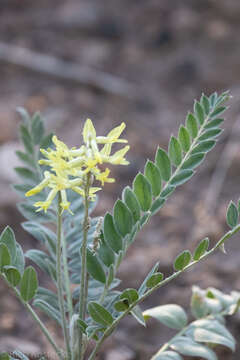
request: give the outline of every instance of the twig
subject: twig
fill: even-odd
[[[43,54],[24,48],[13,45],[11,45],[0,42],[0,62],[5,63],[10,63],[28,70],[47,75],[81,85],[86,85],[112,94],[119,95],[129,98],[137,98],[138,91],[136,86],[116,76],[84,66],[74,62],[67,62],[50,55]]]

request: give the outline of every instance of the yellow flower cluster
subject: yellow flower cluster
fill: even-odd
[[[87,183],[87,179],[91,179],[91,185],[95,179],[101,182],[102,187],[105,182],[114,182],[115,180],[109,177],[110,171],[107,167],[103,172],[98,166],[105,163],[125,165],[130,164],[124,157],[129,149],[128,145],[117,151],[111,155],[112,145],[115,143],[127,143],[127,140],[119,138],[125,127],[124,123],[110,131],[107,136],[96,136],[96,131],[90,119],[87,119],[84,125],[83,132],[83,140],[84,144],[79,148],[73,148],[69,149],[67,145],[53,136],[52,140],[55,146],[55,150],[50,148],[46,150],[40,149],[41,152],[46,159],[41,159],[38,164],[42,165],[49,166],[51,171],[44,171],[44,179],[35,187],[25,194],[27,196],[32,196],[40,192],[47,187],[51,189],[45,201],[41,201],[34,204],[38,209],[37,211],[43,210],[46,212],[57,194],[60,192],[62,201],[61,206],[62,210],[69,210],[70,203],[67,199],[66,189],[71,189],[84,197]],[[97,191],[102,189],[99,187],[94,187],[90,186],[89,191],[89,198],[93,200]],[[99,150],[99,145],[104,145]]]

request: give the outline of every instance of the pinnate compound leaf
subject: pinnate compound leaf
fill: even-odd
[[[193,176],[194,172],[194,171],[189,169],[186,169],[179,171],[172,179],[170,183],[173,186],[178,186],[183,184],[187,181]]]
[[[191,113],[190,112],[187,116],[186,121],[186,127],[190,134],[193,139],[198,135],[198,128],[197,121],[193,114]]]
[[[183,151],[186,152],[190,149],[191,141],[191,139],[188,131],[182,124],[179,129],[178,138],[178,139]]]
[[[133,190],[138,200],[142,210],[144,211],[148,211],[150,209],[152,201],[152,190],[151,186],[149,182],[143,174],[139,173],[138,174],[135,178],[133,184]]]
[[[156,273],[155,273],[147,280],[146,285],[147,288],[152,288],[159,284],[163,279],[163,277],[164,277],[162,273],[158,272]]]
[[[178,305],[174,304],[168,304],[166,305],[158,306],[147,310],[143,312],[144,317],[146,320],[151,317],[154,318],[162,323],[172,329],[180,330],[181,329],[187,325],[187,316],[183,308]]]
[[[201,258],[201,256],[205,254],[208,249],[209,245],[209,239],[207,238],[205,238],[202,240],[201,241],[197,247],[194,252],[193,258],[196,262],[197,261]]]
[[[169,150],[168,148],[169,157],[172,163],[176,166],[177,166],[181,163],[182,157],[182,152],[180,144],[177,139],[173,136],[172,135],[169,144]]]
[[[7,247],[4,243],[0,243],[0,271],[3,272],[5,266],[6,266],[11,264],[11,257],[9,251]]]
[[[115,202],[113,213],[114,211],[114,223],[118,231],[123,237],[130,233],[132,229],[133,223],[132,215],[130,211],[126,205],[120,200],[117,200],[116,204]]]
[[[152,189],[153,196],[158,196],[161,190],[161,177],[160,172],[158,168],[152,161],[148,160],[146,164],[144,173],[149,182],[150,182]]]
[[[31,300],[35,295],[38,287],[38,283],[37,276],[35,269],[31,266],[30,266],[26,268],[23,274],[23,276],[20,283],[20,293],[23,300],[27,302]]]
[[[238,216],[239,218],[238,210],[235,204],[231,201],[229,205],[227,210],[227,214],[226,218],[227,220],[227,224],[228,224],[230,228],[234,228],[238,223]]]
[[[155,162],[159,169],[161,177],[164,181],[168,181],[170,179],[171,173],[171,163],[167,153],[162,149],[160,148],[159,147],[156,153]]]
[[[128,207],[132,213],[134,223],[135,223],[139,220],[141,215],[141,211],[139,203],[136,196],[130,187],[126,187],[123,192],[123,200]]]
[[[14,286],[14,287],[18,285],[21,279],[21,275],[19,271],[15,267],[11,266],[5,266],[3,270],[9,283]]]
[[[112,316],[104,307],[99,304],[95,302],[89,302],[88,307],[88,311],[93,320],[97,323],[102,325],[102,326],[106,327],[110,326],[113,322],[114,320]]]
[[[190,262],[192,257],[190,252],[189,250],[185,250],[179,255],[177,257],[174,263],[174,268],[176,271],[180,271],[184,269]]]
[[[16,255],[16,241],[14,233],[10,226],[7,226],[3,231],[1,234],[0,239],[0,243],[2,243],[6,245],[10,254],[12,261],[14,262]]]
[[[106,242],[114,252],[118,253],[121,249],[122,251],[123,245],[122,240],[120,236],[117,232],[114,225],[113,218],[111,214],[107,213],[104,218],[104,238]]]
[[[215,353],[210,349],[205,346],[198,343],[194,341],[187,337],[182,336],[178,336],[171,345],[171,348],[176,351],[183,355],[199,357],[208,360],[217,360],[217,357]]]
[[[106,276],[102,266],[99,261],[96,254],[94,254],[88,247],[87,252],[87,270],[90,275],[96,280],[102,283],[105,283],[106,281]]]

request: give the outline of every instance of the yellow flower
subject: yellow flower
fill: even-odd
[[[124,123],[113,129],[105,136],[97,136],[96,131],[91,120],[87,119],[83,128],[83,140],[84,144],[78,148],[76,147],[69,149],[67,145],[61,141],[54,135],[52,139],[55,149],[39,149],[45,158],[39,161],[40,165],[48,166],[50,171],[44,171],[44,179],[35,187],[26,193],[26,196],[32,196],[40,192],[45,188],[49,188],[50,190],[45,201],[36,202],[34,206],[38,207],[37,211],[43,210],[46,212],[51,205],[57,194],[60,193],[61,197],[61,205],[62,211],[67,210],[71,212],[70,207],[70,203],[67,199],[67,195],[66,190],[70,189],[85,197],[87,179],[91,173],[92,183],[94,179],[101,182],[102,187],[106,181],[110,183],[116,181],[109,177],[110,171],[107,167],[103,172],[97,165],[105,163],[127,165],[128,161],[124,158],[130,146],[126,146],[112,154],[111,153],[113,143],[126,143],[127,140],[119,138],[126,126]],[[94,200],[97,191],[102,189],[99,187],[94,187],[90,186],[89,191],[89,199]],[[99,145],[103,145],[100,150]]]

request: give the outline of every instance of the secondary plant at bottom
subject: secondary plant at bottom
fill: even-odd
[[[226,109],[223,104],[228,98],[227,92],[220,95],[215,93],[208,97],[203,94],[200,100],[195,102],[193,113],[188,114],[184,125],[180,126],[177,137],[172,136],[169,143],[168,151],[158,147],[153,161],[148,160],[143,171],[137,174],[131,186],[127,186],[122,193],[122,198],[117,200],[112,212],[106,213],[104,217],[92,217],[91,213],[96,205],[96,193],[101,190],[105,183],[115,181],[110,175],[110,170],[106,165],[127,165],[126,154],[130,147],[126,145],[113,152],[112,145],[128,143],[120,137],[125,127],[124,123],[110,131],[106,136],[98,136],[90,119],[85,122],[83,129],[83,144],[71,149],[54,135],[45,133],[42,119],[37,112],[32,118],[23,109],[19,110],[23,119],[20,128],[20,136],[25,149],[16,153],[25,166],[16,168],[16,172],[23,179],[23,183],[13,186],[24,200],[17,206],[27,220],[21,226],[41,243],[40,249],[31,249],[24,254],[11,228],[7,226],[0,236],[0,276],[10,287],[40,327],[59,359],[74,360],[95,359],[103,343],[113,332],[121,320],[128,314],[132,315],[141,325],[145,326],[146,313],[142,313],[139,304],[156,291],[217,249],[223,249],[225,241],[240,230],[239,217],[239,210],[235,204],[231,202],[227,212],[227,221],[231,229],[209,250],[209,239],[203,239],[192,254],[186,249],[175,258],[173,273],[165,278],[157,262],[149,272],[139,289],[121,289],[120,281],[117,277],[117,271],[128,249],[144,225],[159,211],[176,188],[191,178],[206,155],[216,145],[216,139],[221,133],[222,115]],[[55,320],[62,329],[64,340],[64,348],[60,347],[54,335],[50,333],[37,314],[35,308],[39,309]],[[25,259],[29,259],[45,272],[54,285],[55,292],[38,284],[37,274],[33,266],[25,266]],[[193,343],[198,345],[195,356],[201,355],[207,348],[204,341],[192,339]],[[172,351],[160,360],[181,360],[180,355]],[[10,356],[23,359],[27,357],[18,351]],[[210,360],[215,358],[205,357]]]

